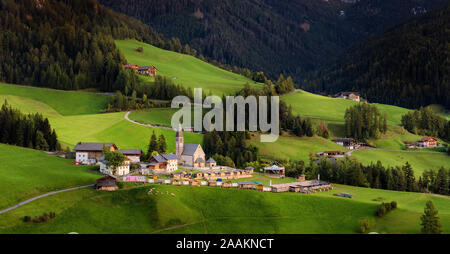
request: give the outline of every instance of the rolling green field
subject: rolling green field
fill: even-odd
[[[55,128],[58,136],[58,140],[64,145],[72,148],[79,142],[113,142],[121,148],[138,148],[146,150],[153,130],[158,137],[161,134],[165,135],[169,152],[173,152],[175,148],[174,145],[175,131],[142,126],[131,123],[124,119],[125,112],[98,114],[86,114],[88,111],[78,111],[79,115],[64,115],[49,105],[37,100],[32,99],[28,97],[5,95],[0,95],[0,100],[8,100],[9,104],[25,113],[30,113],[39,112],[48,118],[53,128]],[[202,143],[202,136],[198,134],[185,133],[185,142]],[[27,94],[32,91],[38,91],[35,93],[40,93],[49,91],[53,92],[56,90],[45,89],[41,92],[40,88],[22,87],[17,87],[21,90],[32,90],[23,93]],[[56,105],[63,102],[66,98],[62,95],[53,99]],[[10,87],[11,94],[17,94],[15,91],[16,87]],[[90,94],[78,92],[83,96]],[[69,105],[69,107],[76,105]]]
[[[116,44],[119,49],[125,56],[129,63],[141,66],[152,65],[157,68],[158,74],[166,76],[172,79],[176,84],[181,84],[186,87],[197,88],[202,88],[207,95],[211,91],[214,95],[231,94],[241,89],[245,83],[255,85],[253,81],[243,76],[221,69],[192,56],[161,49],[148,44],[132,40],[117,40]],[[136,51],[137,47],[143,47],[142,53]]]
[[[100,176],[86,171],[93,168],[88,166],[75,166],[71,164],[73,160],[65,159],[49,155],[43,152],[30,149],[0,144],[0,157],[2,161],[0,165],[0,191],[3,195],[0,195],[0,210],[9,207],[27,199],[46,192],[95,183],[95,179]]]
[[[98,113],[107,107],[108,96],[99,94],[83,92],[67,91],[43,88],[39,88],[27,86],[12,85],[0,83],[0,96],[8,95],[26,98],[46,104],[54,110],[62,115],[69,115],[92,114]],[[4,98],[0,97],[3,104]],[[29,100],[25,105],[30,102]]]
[[[358,220],[369,219],[373,228],[369,230],[384,233],[420,233],[419,219],[426,201],[432,199],[439,211],[444,233],[450,233],[450,201],[446,198],[418,193],[409,193],[360,188],[338,185],[336,190],[308,195],[296,193],[266,193],[249,190],[227,189],[216,187],[201,187],[152,185],[145,187],[139,187],[112,192],[101,192],[90,189],[79,190],[59,194],[41,199],[0,216],[0,233],[62,233],[77,232],[82,234],[91,233],[185,233],[189,234],[206,233],[222,233],[226,234],[243,233],[269,234],[274,233],[356,233]],[[35,216],[52,211],[56,212],[56,219],[42,224],[25,223],[20,220],[24,215]],[[389,213],[382,219],[375,218],[374,214],[381,201],[394,201],[398,201],[398,209]],[[353,200],[331,196],[337,192],[345,192],[353,194]],[[152,186],[158,194],[147,195]]]
[[[300,90],[298,92],[283,96],[280,98],[289,105],[291,105],[295,114],[299,114],[306,117],[310,117],[316,119],[320,119],[326,122],[344,122],[345,111],[347,108],[357,104],[357,102],[350,100],[338,98],[333,98],[314,94]],[[410,110],[395,106],[380,104],[373,104],[378,107],[381,113],[386,113],[388,117],[387,123],[390,125],[399,125],[401,122],[401,116]]]
[[[329,140],[325,139],[321,137],[306,137],[280,136],[276,142],[270,143],[266,143],[260,142],[259,136],[255,135],[249,142],[251,145],[258,147],[259,151],[263,157],[270,159],[277,159],[275,158],[298,160],[309,161],[309,153],[314,153],[315,154],[319,152],[335,150],[344,151],[348,151],[347,149]]]
[[[357,158],[361,163],[365,164],[369,164],[372,162],[376,163],[379,159],[383,164],[385,166],[401,166],[408,162],[409,162],[414,170],[416,177],[421,176],[423,171],[429,169],[437,169],[443,166],[447,168],[450,166],[450,157],[445,153],[432,152],[424,151],[405,151],[383,150],[376,150],[369,149],[365,150],[360,150],[353,152],[352,156]]]

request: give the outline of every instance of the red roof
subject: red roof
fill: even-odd
[[[431,137],[425,137],[420,140],[422,142],[437,141],[435,138]]]

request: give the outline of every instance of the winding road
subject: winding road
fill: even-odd
[[[124,116],[125,119],[130,122],[138,125],[149,127],[158,128],[162,129],[173,130],[171,127],[157,125],[151,124],[146,124],[142,123],[132,120],[129,118],[129,113],[130,115],[131,111],[128,111]]]
[[[73,190],[76,190],[94,186],[94,184],[89,185],[76,187],[75,187],[67,189],[56,191],[51,192],[39,195],[19,203],[9,208],[2,210],[0,210],[0,214],[2,214],[20,207],[31,202],[41,198],[56,194]]]

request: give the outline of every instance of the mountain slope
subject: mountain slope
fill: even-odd
[[[449,108],[450,102],[450,2],[443,7],[402,25],[396,27],[379,36],[371,38],[364,42],[354,47],[336,61],[331,67],[327,68],[318,74],[317,78],[313,84],[314,90],[332,93],[345,90],[355,90],[361,92],[363,97],[371,101],[414,108],[431,104],[441,104]]]
[[[23,1],[0,1],[0,81],[17,84],[23,84],[61,89],[78,89],[93,87],[106,91],[120,90],[128,83],[127,78],[130,74],[122,70],[122,66],[126,61],[116,48],[112,38],[134,38],[159,46],[170,43],[146,25],[102,6],[95,0],[62,1],[58,0],[25,0]]]
[[[100,0],[101,3],[118,11],[137,18],[169,37],[174,36],[179,37],[182,44],[188,44],[206,56],[224,63],[250,68],[255,71],[263,71],[271,78],[277,78],[280,73],[293,76],[296,82],[302,81],[305,74],[328,62],[332,56],[336,56],[344,49],[371,34],[380,32],[421,12],[414,13],[412,9],[419,6],[423,9],[429,9],[446,1],[444,0],[363,0],[351,5],[340,0],[295,0],[289,1],[267,0],[232,0],[228,1],[216,0],[201,1],[193,0]]]

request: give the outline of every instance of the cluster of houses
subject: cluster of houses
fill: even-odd
[[[405,143],[406,147],[410,149],[419,148],[433,148],[438,146],[438,141],[436,138],[430,137],[425,137],[414,143]]]
[[[142,75],[151,76],[153,77],[156,76],[157,71],[156,67],[152,66],[139,66],[135,64],[126,64],[128,65],[124,65],[124,69],[130,69]]]

